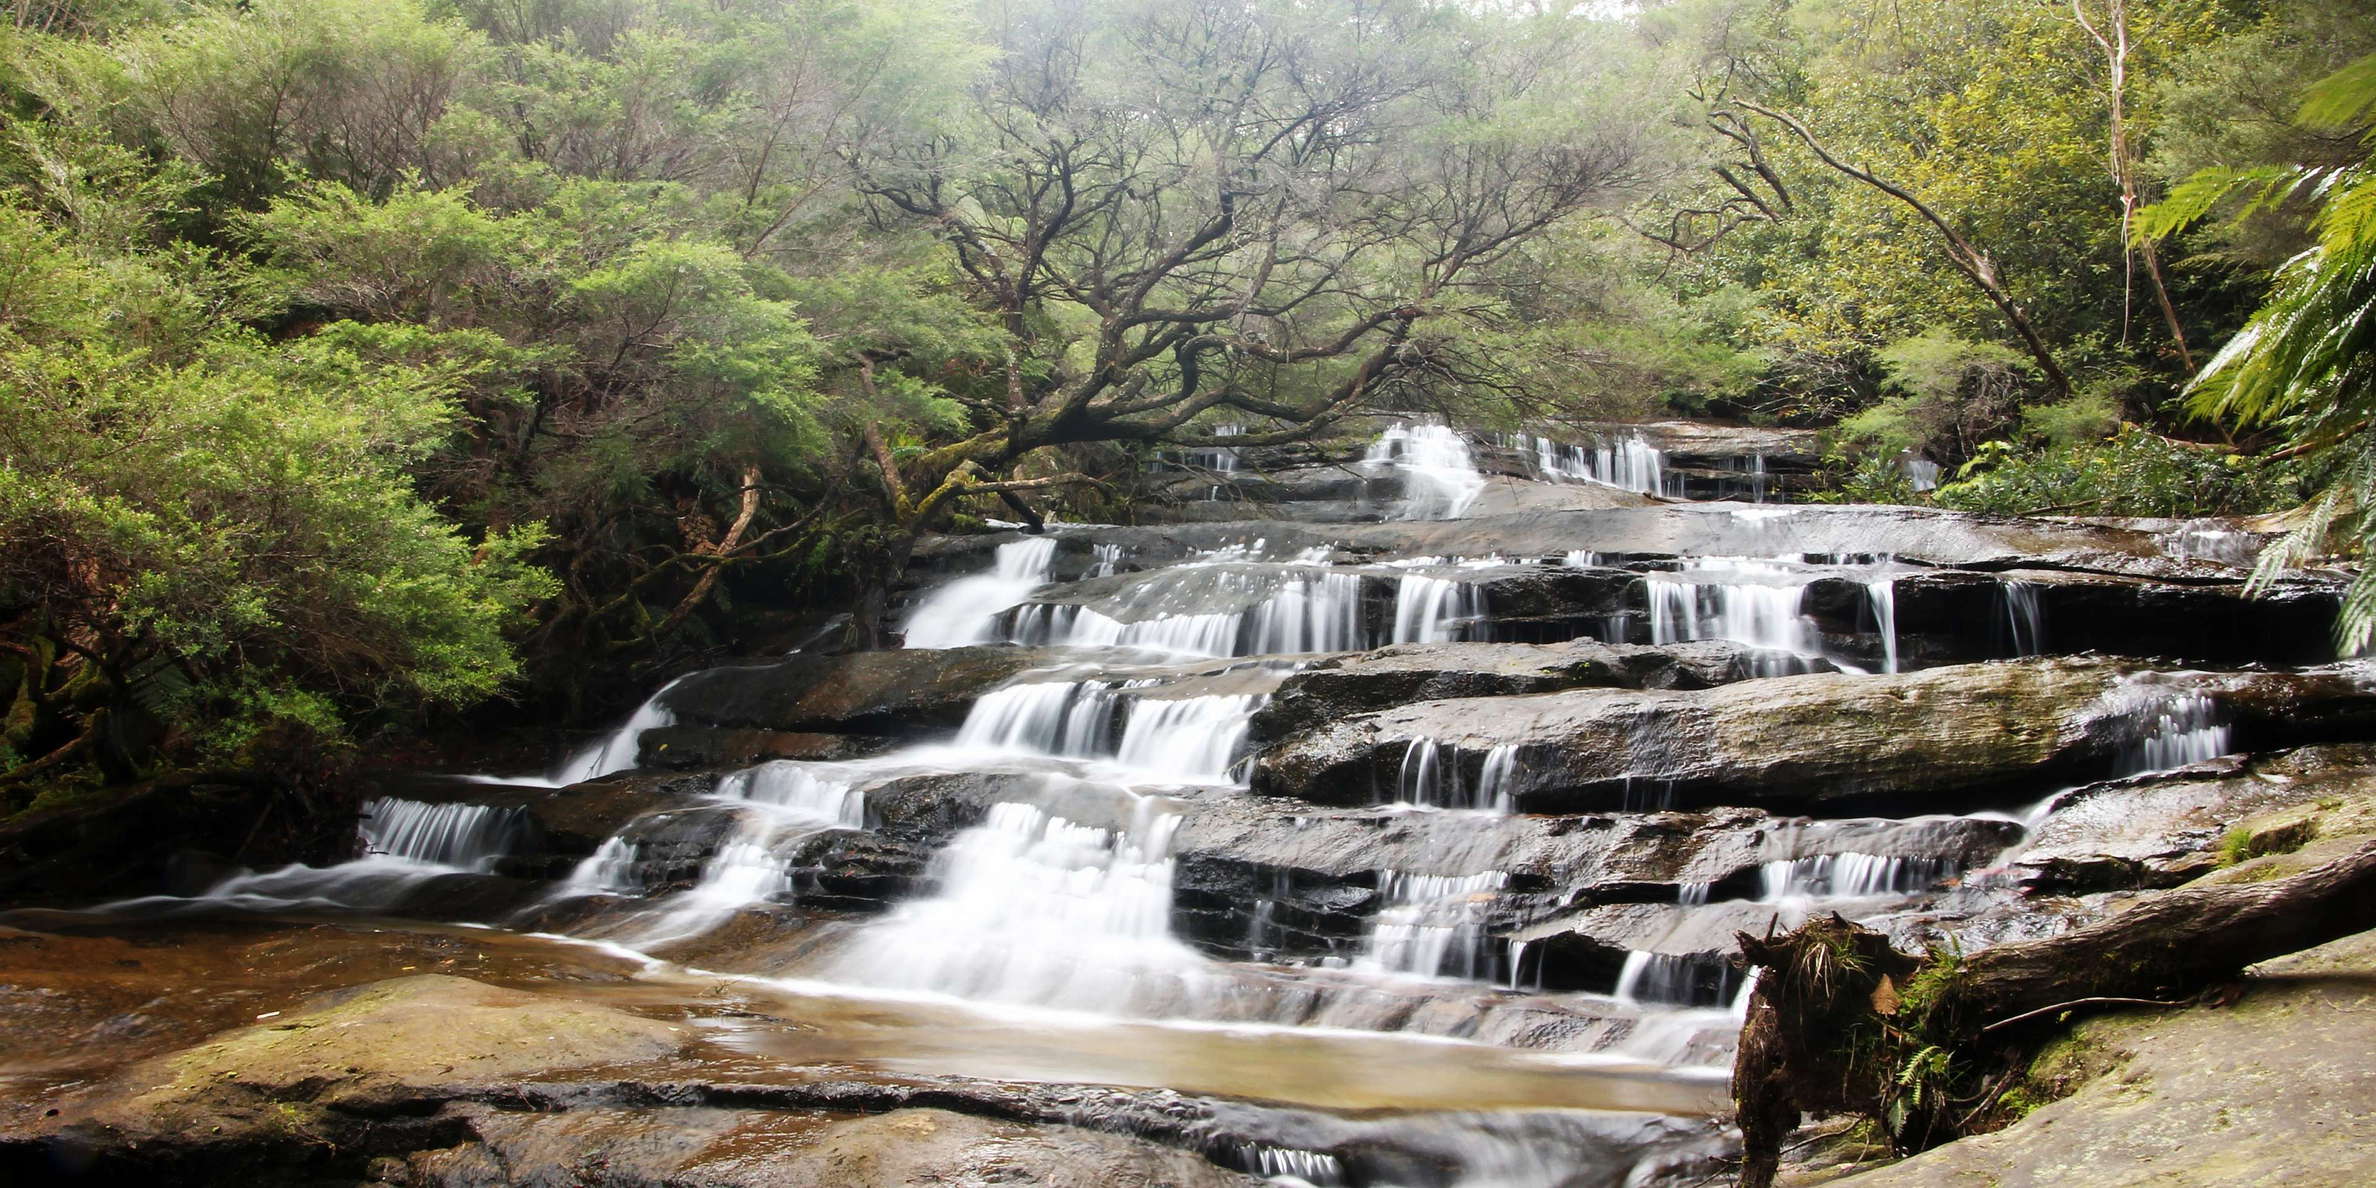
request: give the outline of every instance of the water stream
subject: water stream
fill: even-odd
[[[1594,1184],[1647,1176],[1722,1137],[1695,1117],[1721,1079],[1749,986],[1720,956],[1735,930],[1818,911],[1890,912],[1956,881],[2053,809],[1865,821],[1730,824],[1747,839],[1724,861],[1683,848],[1660,869],[1635,869],[1592,850],[1560,867],[1552,840],[1579,828],[1688,832],[1652,762],[1622,811],[1577,819],[1519,814],[1542,760],[1521,746],[1419,736],[1387,772],[1321,806],[1254,797],[1245,776],[1254,722],[1286,678],[1386,644],[1470,644],[1497,638],[1497,610],[1480,577],[1604,567],[1595,540],[1536,558],[1348,555],[1324,546],[1273,559],[1258,541],[1146,566],[1111,541],[1067,545],[1062,532],[999,543],[985,567],[920,591],[902,620],[911,650],[1003,643],[1064,651],[978,696],[953,731],[846,761],[768,761],[717,776],[704,792],[637,816],[583,855],[511,923],[646,960],[646,980],[719,978],[839,1020],[817,1037],[749,1023],[729,1029],[743,1050],[810,1057],[845,1043],[886,1068],[1217,1092],[1302,1110],[1249,1110],[1233,1159],[1277,1183],[1563,1185],[1577,1158],[1600,1160]],[[1896,562],[1880,554],[1816,555],[1687,554],[1616,573],[1654,643],[1737,642],[1759,676],[1901,671]],[[388,908],[428,881],[496,877],[532,828],[520,807],[385,798],[368,805],[354,862],[231,876],[192,902],[253,908]],[[2159,771],[2225,753],[2230,743],[2219,707],[2178,675],[2124,687],[2103,711],[2125,723],[2124,747],[2105,773]],[[1441,425],[1399,423],[1382,433],[1363,466],[1402,476],[1401,521],[1460,518],[1485,486],[1464,436]],[[1524,438],[1544,475],[1658,492],[1660,457],[1637,437],[1586,449]],[[562,787],[632,769],[643,731],[672,723],[671,682],[612,733],[529,786]],[[1992,629],[2014,656],[2047,647],[2035,589],[2007,579]],[[898,891],[853,891],[838,867],[869,847],[908,855]],[[1755,542],[1789,510],[1730,506],[1692,513],[1731,521],[1730,543]],[[1439,1159],[1424,1176],[1361,1162],[1365,1142]],[[738,947],[731,924],[772,920],[797,941]],[[1237,452],[1221,446],[1186,461],[1211,472],[1235,471]],[[879,892],[891,901],[860,911],[847,903]],[[1389,1070],[1430,1070],[1399,1086]]]

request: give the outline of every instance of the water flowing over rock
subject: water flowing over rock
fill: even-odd
[[[1459,519],[1486,484],[1475,464],[1468,444],[1458,431],[1438,424],[1397,425],[1384,432],[1364,458],[1364,466],[1375,469],[1391,468],[1404,479],[1404,505],[1397,518],[1409,520]]]
[[[2247,600],[2235,525],[2011,519],[1916,509],[1779,505],[1817,462],[1806,434],[1737,428],[1590,426],[1494,438],[1412,419],[1325,449],[1215,446],[1154,463],[1170,523],[927,539],[915,548],[898,649],[757,659],[684,674],[656,691],[616,730],[534,778],[377,775],[345,860],[248,872],[218,861],[185,895],[120,901],[75,928],[182,928],[227,969],[257,964],[219,915],[320,954],[306,992],[363,993],[353,1018],[294,995],[207,1015],[168,1045],[110,1058],[92,1029],[73,1080],[116,1087],[62,1100],[60,1120],[0,1125],[0,1156],[67,1134],[95,1164],[139,1169],[160,1117],[122,1107],[146,1095],[248,1117],[290,1104],[323,1143],[393,1159],[429,1183],[550,1170],[599,1144],[618,1183],[771,1182],[802,1175],[946,1178],[996,1149],[1020,1183],[1640,1186],[1705,1178],[1728,1140],[1712,1111],[1751,987],[1731,961],[1739,937],[1841,913],[1902,940],[1982,947],[2086,924],[2127,896],[2216,870],[2207,850],[2247,815],[2319,805],[2376,776],[2376,670],[2328,652],[2339,578],[2313,573]],[[265,1014],[404,1028],[447,1008],[465,1045],[567,1024],[551,1062],[505,1046],[493,1080],[408,1030],[403,1068],[291,1079]],[[274,1058],[269,1074],[197,1090],[159,1059],[215,1036]],[[307,1140],[234,1126],[207,1166],[300,1149]],[[460,976],[431,984],[386,980],[449,962]]]

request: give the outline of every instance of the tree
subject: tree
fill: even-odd
[[[208,326],[197,340],[143,342],[116,332],[116,318],[156,288],[155,265],[140,258],[93,259],[25,211],[0,206],[8,296],[0,302],[0,653],[10,705],[0,731],[0,792],[92,762],[118,779],[142,773],[156,758],[240,760],[259,738],[340,742],[356,722],[429,704],[466,705],[495,693],[518,669],[505,633],[531,602],[550,593],[549,578],[518,560],[539,538],[535,524],[469,541],[413,493],[408,472],[446,439],[456,412],[449,396],[468,379],[452,368],[374,362],[367,332],[329,333],[282,346]]]
[[[2303,459],[2323,475],[2319,492],[2301,509],[2293,530],[2262,554],[2252,580],[2263,589],[2280,574],[2338,546],[2366,557],[2376,543],[2376,161],[2376,54],[2355,61],[2310,88],[2295,118],[2308,130],[2357,133],[2362,148],[2358,159],[2341,166],[2306,165],[2206,171],[2181,184],[2142,224],[2145,234],[2169,236],[2203,217],[2232,194],[2245,198],[2228,219],[2241,221],[2301,194],[2316,197],[2312,245],[2278,268],[2269,297],[2247,324],[2211,359],[2190,386],[2192,408],[2201,414],[2276,429],[2287,442],[2279,454]],[[2362,567],[2347,590],[2337,628],[2338,646],[2348,654],[2365,649],[2376,637],[2376,571]]]
[[[1489,18],[1418,3],[1345,0],[1313,5],[1243,0],[1095,5],[1061,0],[992,9],[1000,56],[976,91],[977,118],[959,127],[932,127],[857,155],[860,184],[885,212],[929,229],[950,245],[965,293],[1006,332],[1003,376],[979,390],[953,394],[969,410],[970,433],[904,462],[876,449],[895,522],[912,533],[965,493],[1042,490],[1083,476],[1003,477],[1033,450],[1099,441],[1210,443],[1192,427],[1208,414],[1258,418],[1269,426],[1230,441],[1254,446],[1298,440],[1445,367],[1428,327],[1488,303],[1473,287],[1520,247],[1574,213],[1613,198],[1637,178],[1645,139],[1639,126],[1557,102],[1587,92],[1577,73],[1605,73],[1585,39],[1592,26],[1552,19]]]

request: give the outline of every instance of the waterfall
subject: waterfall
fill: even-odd
[[[1383,904],[1372,922],[1371,931],[1356,967],[1397,974],[1424,977],[1444,976],[1475,980],[1489,972],[1487,910],[1496,894],[1506,888],[1510,877],[1505,872],[1491,871],[1461,876],[1415,874],[1390,870],[1379,873],[1379,891]]]
[[[2120,763],[2120,774],[2142,774],[2172,769],[2227,754],[2230,748],[2230,727],[2219,721],[2216,706],[2209,697],[2199,693],[2169,693],[2151,700],[2133,712],[2132,719],[2139,729],[2139,738],[2124,751]]]
[[[1364,465],[1373,469],[1389,465],[1405,478],[1404,505],[1397,519],[1408,520],[1458,519],[1485,487],[1485,479],[1475,464],[1467,441],[1448,426],[1424,423],[1409,427],[1399,422],[1385,431],[1364,457]]]
[[[1814,567],[1797,561],[1713,556],[1684,559],[1672,572],[1650,572],[1643,577],[1654,645],[1714,638],[1747,645],[1765,653],[1753,660],[1758,675],[1782,675],[1813,670],[1809,661],[1826,657],[1824,636],[1815,621],[1801,611],[1809,586],[1826,577],[1838,577],[1859,584],[1882,656],[1882,672],[1899,672],[1900,662],[1894,598],[1895,575],[1886,556],[1865,565],[1828,564]]]
[[[1761,902],[1776,903],[1801,899],[1832,898],[1861,898],[1919,893],[1956,874],[1959,867],[1952,859],[1895,857],[1849,852],[1770,861],[1761,865]]]
[[[1116,543],[1099,543],[1092,546],[1092,568],[1086,576],[1091,579],[1110,577],[1117,573],[1123,557],[1123,547]]]
[[[2015,658],[2045,655],[2045,635],[2039,589],[2035,584],[2015,579],[2001,579],[1998,588],[2004,614],[2001,626],[2008,653]]]
[[[955,742],[961,747],[1021,750],[1060,756],[1092,756],[1110,753],[1113,723],[1121,705],[1119,692],[1128,682],[1088,681],[1044,681],[1008,685],[984,694],[974,702]]]
[[[1307,1188],[1336,1188],[1351,1182],[1341,1161],[1329,1154],[1260,1143],[1239,1143],[1238,1148],[1239,1162],[1243,1170],[1267,1180],[1282,1184],[1303,1185]]]
[[[1298,573],[1283,580],[1272,594],[1248,610],[1164,615],[1126,622],[1091,607],[1072,604],[1028,604],[1016,610],[1007,636],[1010,642],[1032,646],[1130,646],[1187,657],[1220,657],[1353,651],[1368,645],[1361,618],[1363,584],[1358,574],[1335,572]]]
[[[903,643],[909,648],[949,648],[992,641],[1000,613],[1022,601],[1049,579],[1057,542],[1053,537],[1037,536],[1000,544],[995,550],[991,573],[958,578],[942,585],[919,601],[907,617]]]
[[[578,863],[554,893],[553,898],[561,899],[598,894],[634,895],[642,893],[646,888],[636,869],[642,860],[641,847],[621,835],[615,834],[603,842],[592,855]]]
[[[1238,447],[1223,445],[1184,449],[1178,455],[1184,466],[1225,474],[1233,474],[1241,468]],[[1213,427],[1211,434],[1216,437],[1236,437],[1245,434],[1245,425],[1232,423]]]
[[[964,831],[932,861],[932,893],[906,902],[887,917],[860,930],[828,964],[835,980],[885,988],[936,991],[982,1000],[1140,1014],[1170,1003],[1170,993],[1206,972],[1205,959],[1169,934],[1174,862],[1169,848],[1179,817],[1153,800],[1138,800],[1132,824],[1115,830],[1077,823],[1030,803],[1006,802],[993,806],[981,824]],[[1059,787],[1043,781],[1039,790],[1052,795]]]
[[[1664,455],[1638,433],[1610,438],[1591,448],[1563,443],[1532,433],[1517,433],[1497,438],[1504,447],[1532,453],[1538,476],[1548,480],[1588,482],[1646,494],[1663,494],[1667,488]]]
[[[1628,952],[1612,996],[1628,1003],[1680,1006],[1716,1006],[1730,1003],[1743,985],[1743,974],[1726,960],[1694,954],[1667,954],[1637,950]]]
[[[1483,593],[1474,583],[1407,572],[1400,578],[1397,589],[1391,643],[1437,643],[1473,636],[1487,613]]]
[[[618,923],[606,938],[649,949],[708,933],[744,909],[794,898],[798,848],[802,843],[830,831],[864,828],[866,803],[849,767],[777,760],[722,776],[712,792],[720,810],[735,814],[731,831],[720,839],[691,886]],[[554,896],[633,893],[643,889],[634,867],[641,856],[634,842],[615,836],[576,868]]]
[[[1219,694],[1175,699],[1133,698],[1115,758],[1123,765],[1161,773],[1168,778],[1200,782],[1227,781],[1244,742],[1253,713],[1267,700],[1266,694]]]
[[[1908,455],[1900,460],[1901,472],[1917,494],[1937,490],[1941,477],[1941,467],[1936,461]]]
[[[673,725],[676,718],[664,703],[665,696],[686,678],[681,676],[669,682],[642,703],[616,731],[567,759],[549,778],[551,785],[559,787],[597,778],[635,767],[639,759],[641,735],[647,730]]]
[[[477,871],[492,870],[494,863],[511,849],[528,824],[525,810],[456,803],[431,804],[384,796],[364,804],[358,828],[365,853],[419,863]]]
[[[1775,654],[1757,659],[1758,671],[1765,676],[1807,670],[1803,660],[1821,655],[1823,642],[1814,622],[1799,611],[1810,576],[1777,563],[1741,558],[1701,558],[1689,560],[1674,574],[1652,573],[1644,576],[1653,644],[1669,644],[1707,638],[1726,639]]]
[[[1475,809],[1504,814],[1513,811],[1516,747],[1507,743],[1489,749],[1481,765],[1479,778],[1473,787],[1463,786],[1459,749],[1424,738],[1413,740],[1406,748],[1397,774],[1396,803],[1412,806],[1443,809]]]
[[[2165,552],[2179,560],[2210,560],[2241,567],[2252,565],[2261,548],[2261,539],[2253,534],[2236,530],[2213,520],[2193,520],[2157,538]]]
[[[1873,617],[1877,636],[1884,648],[1884,673],[1894,674],[1899,671],[1899,657],[1894,598],[1894,577],[1884,572],[1868,578],[1864,583],[1868,607]]]

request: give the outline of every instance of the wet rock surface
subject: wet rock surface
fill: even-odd
[[[2376,997],[2376,934],[2363,934],[2255,967],[2233,1005],[2122,1013],[2085,1022],[2039,1057],[2029,1074],[2068,1092],[2001,1132],[1961,1140],[1888,1167],[1840,1178],[1836,1170],[1795,1180],[1877,1188],[2004,1183],[2227,1185],[2284,1183],[2345,1185],[2376,1179],[2376,1146],[2369,1145],[2367,1103],[2376,1096],[2376,1072],[2365,1059],[2376,1037],[2366,1012]]]
[[[1444,430],[1409,424],[1391,465],[1305,449],[1255,451],[1156,476],[1171,522],[927,540],[916,550],[907,649],[777,659],[694,673],[662,692],[588,764],[517,782],[387,775],[356,791],[372,805],[348,866],[279,872],[211,837],[177,860],[182,894],[86,916],[19,916],[0,952],[0,1177],[427,1184],[1045,1183],[1593,1186],[1705,1181],[1727,1141],[1712,1122],[1738,1023],[1734,938],[1835,911],[1883,929],[1901,948],[1990,945],[2077,928],[2185,881],[2271,878],[2376,825],[2376,683],[2367,664],[2322,665],[2340,578],[2310,573],[2246,601],[2243,563],[2262,539],[2244,525],[2015,519],[1906,508],[1688,505],[1583,481],[1539,482],[1533,444],[1471,436],[1472,484]],[[1804,436],[1756,430],[1611,425],[1587,436],[1648,442],[1682,495],[1778,493],[1809,460]],[[1401,520],[1432,499],[1460,519]]]
[[[1836,811],[1881,807],[1906,814],[1963,811],[2081,781],[2106,769],[2139,740],[2133,712],[2152,690],[2123,682],[2136,668],[2106,660],[2052,660],[1959,666],[1891,676],[1814,674],[1680,692],[1584,691],[1424,702],[1342,719],[1262,751],[1253,770],[1256,791],[1329,803],[1357,803],[1400,768],[1413,740],[1432,740],[1482,755],[1496,747],[1514,747],[1525,761],[1512,793],[1522,810],[1559,812],[1743,804]],[[2298,732],[2347,736],[2370,723],[2376,699],[2352,674],[2232,674],[2208,683],[2207,692],[2259,746],[2302,740]]]

